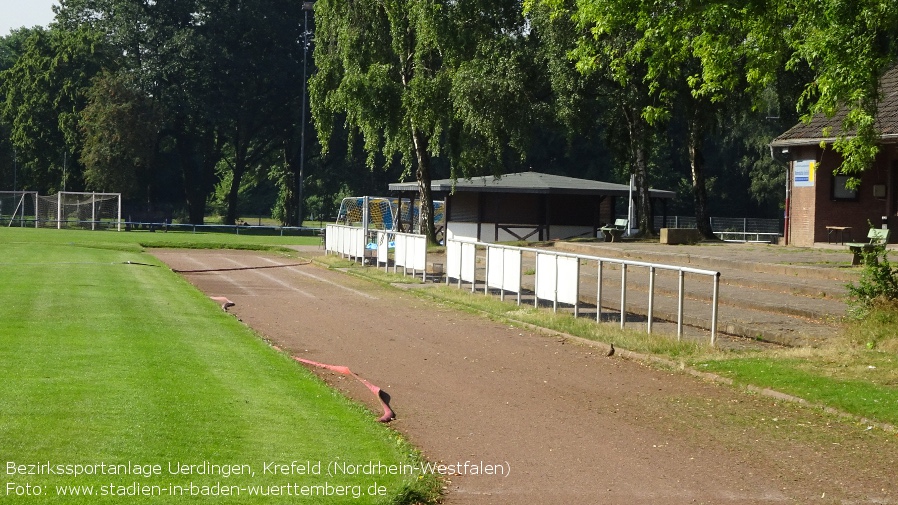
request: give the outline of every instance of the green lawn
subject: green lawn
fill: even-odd
[[[117,244],[130,248],[149,247],[201,247],[206,248],[245,247],[249,246],[255,248],[262,246],[274,247],[292,245],[319,245],[322,238],[311,236],[284,236],[268,233],[249,233],[245,231],[237,236],[232,230],[219,232],[206,230],[197,232],[185,231],[151,232],[147,230],[121,231],[108,230],[88,231],[0,227],[0,237],[4,243],[19,242],[69,244]]]
[[[416,464],[416,452],[392,431],[375,421],[375,415],[341,397],[290,358],[271,349],[260,338],[167,268],[139,264],[158,264],[137,245],[155,243],[167,234],[0,229],[0,461],[4,466],[0,503],[393,503],[410,502],[434,488],[436,480],[413,475],[326,475],[331,462]],[[266,475],[266,463],[289,464],[294,461],[301,465],[312,462],[307,475]],[[63,486],[92,486],[93,497],[62,497]],[[130,465],[129,473],[104,474],[101,465]],[[269,237],[264,242],[277,246],[298,241]],[[160,496],[99,496],[95,495],[139,492]],[[192,474],[175,471],[181,465],[196,465]],[[281,496],[252,497],[253,490]],[[70,475],[79,470],[94,470],[93,475]],[[240,496],[206,496],[229,491]],[[187,243],[208,238],[191,234]]]

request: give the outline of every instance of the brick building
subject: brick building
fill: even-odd
[[[881,99],[878,110],[877,125],[880,136],[880,149],[873,166],[862,174],[860,186],[855,190],[846,189],[847,176],[833,175],[833,171],[841,164],[841,157],[831,147],[838,135],[844,112],[830,118],[818,116],[808,123],[800,123],[775,139],[771,144],[774,155],[788,160],[786,212],[785,217],[785,239],[787,244],[810,247],[813,243],[839,239],[840,231],[832,231],[832,227],[849,227],[845,234],[855,240],[865,241],[869,225],[898,227],[898,65],[885,74],[881,81]],[[892,234],[890,241],[898,241],[898,234]]]

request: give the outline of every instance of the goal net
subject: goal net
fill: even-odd
[[[371,229],[392,230],[395,222],[394,215],[394,208],[390,199],[379,197],[369,197],[348,197],[343,199],[338,215],[337,223]]]
[[[121,230],[121,193],[114,193],[61,192],[56,195],[38,197],[38,220],[43,227],[92,229],[112,229]]]
[[[23,227],[28,226],[37,226],[37,205],[38,197],[37,192],[17,191],[0,191],[0,226],[6,226],[10,227],[15,226]]]
[[[409,231],[413,233],[421,233],[419,221],[421,202],[416,200],[414,207],[409,199],[386,198],[382,197],[348,197],[343,199],[336,223],[364,227],[367,220],[367,228],[396,231],[400,220],[404,231]],[[444,201],[434,201],[434,218],[435,226],[439,228],[445,225]]]

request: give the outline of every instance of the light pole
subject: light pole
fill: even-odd
[[[314,5],[314,1],[303,1],[302,8],[304,16],[303,39],[303,71],[302,86],[301,109],[301,134],[299,167],[299,171],[297,183],[297,226],[302,226],[303,208],[303,186],[305,154],[306,118],[307,73],[307,62],[309,47],[309,43],[308,16]]]

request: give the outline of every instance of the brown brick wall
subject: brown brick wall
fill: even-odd
[[[895,150],[891,148],[884,149],[873,168],[862,175],[857,201],[835,200],[832,195],[833,178],[832,172],[840,161],[839,155],[830,149],[823,151],[817,147],[794,150],[793,159],[804,159],[813,158],[818,160],[814,187],[792,187],[790,222],[790,244],[798,246],[811,246],[815,242],[826,242],[828,238],[827,226],[851,226],[851,238],[855,241],[866,241],[866,236],[869,229],[868,221],[878,228],[881,224],[881,217],[887,214],[886,199],[874,197],[873,191],[874,185],[888,185],[888,176],[891,159],[895,157]],[[898,219],[893,219],[893,225],[898,224]],[[897,240],[898,236],[893,236],[892,241]]]

